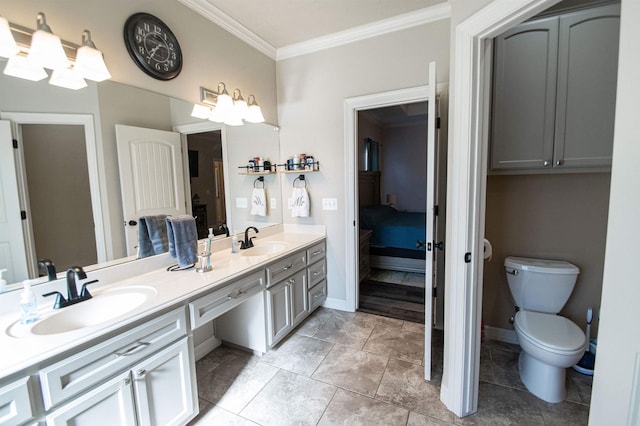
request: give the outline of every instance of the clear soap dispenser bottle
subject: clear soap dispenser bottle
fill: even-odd
[[[231,253],[235,254],[239,252],[238,243],[238,239],[236,234],[231,229],[231,239],[232,237],[231,244]]]
[[[3,277],[3,273],[7,271],[7,269],[0,269],[0,293],[6,292],[7,290],[7,283],[5,279]]]
[[[20,323],[23,324],[30,324],[38,320],[39,316],[37,310],[37,304],[36,297],[34,293],[31,288],[31,281],[26,279],[23,283],[24,289],[20,297],[20,308],[21,312]]]

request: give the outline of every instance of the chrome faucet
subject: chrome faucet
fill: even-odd
[[[253,241],[252,240],[256,237],[253,237],[249,238],[248,234],[250,229],[251,230],[252,229],[256,232],[254,233],[259,233],[259,231],[256,227],[252,226],[246,227],[244,241],[241,241],[240,249],[247,249],[253,247],[254,247]]]
[[[79,279],[86,279],[87,277],[85,272],[80,266],[73,266],[67,270],[66,276],[67,292],[67,299],[60,292],[55,291],[43,294],[43,297],[47,297],[52,295],[56,295],[56,299],[54,305],[54,309],[62,308],[93,298],[86,287],[89,285],[99,281],[95,280],[84,283],[81,288],[80,294],[78,294],[76,281],[76,277]]]

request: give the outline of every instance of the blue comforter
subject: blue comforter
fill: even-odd
[[[387,247],[425,251],[424,243],[426,238],[426,217],[425,213],[417,212],[400,212],[389,206],[379,206],[360,210],[360,227],[363,229],[371,229],[373,232],[371,239],[371,246]],[[417,246],[419,241],[423,243],[419,249]]]

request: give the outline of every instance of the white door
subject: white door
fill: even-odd
[[[0,269],[7,269],[3,276],[8,283],[13,283],[28,278],[28,273],[25,244],[21,214],[20,197],[19,198],[12,136],[10,122],[3,120],[0,124]]]
[[[426,200],[426,229],[427,251],[425,270],[425,355],[424,363],[425,367],[425,380],[431,380],[431,336],[433,320],[433,302],[432,291],[435,281],[434,277],[435,269],[434,255],[436,248],[433,243],[435,242],[434,209],[435,204],[436,148],[436,128],[437,124],[436,107],[436,66],[435,62],[430,62],[429,67],[428,119],[426,163],[427,177]]]
[[[126,242],[128,255],[136,255],[138,240],[138,221],[141,216],[162,214],[175,215],[186,213],[183,166],[182,159],[180,134],[159,130],[120,125],[116,125],[116,134]]]

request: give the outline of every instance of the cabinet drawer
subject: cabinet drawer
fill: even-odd
[[[327,285],[326,280],[323,280],[308,291],[308,296],[309,300],[308,303],[310,312],[314,311],[315,309],[323,303],[327,296]]]
[[[42,369],[39,374],[42,387],[45,409],[49,409],[64,400],[86,390],[100,383],[179,338],[187,334],[187,326],[185,310],[181,307],[132,329],[117,337],[105,341],[54,364]]]
[[[308,283],[309,287],[313,287],[317,283],[322,280],[326,278],[326,261],[322,260],[308,267],[307,270]]]
[[[317,244],[307,249],[307,254],[308,264],[312,264],[318,260],[324,258],[326,254],[326,245],[324,241]]]
[[[263,289],[265,276],[264,271],[260,271],[240,279],[233,283],[195,300],[189,304],[189,308],[192,330],[202,325],[209,322],[238,305],[247,298]]]
[[[301,251],[285,258],[267,267],[267,287],[276,284],[292,274],[306,267],[306,251]]]
[[[34,418],[34,414],[29,387],[29,377],[25,377],[0,387],[0,425],[15,425],[24,423]]]

